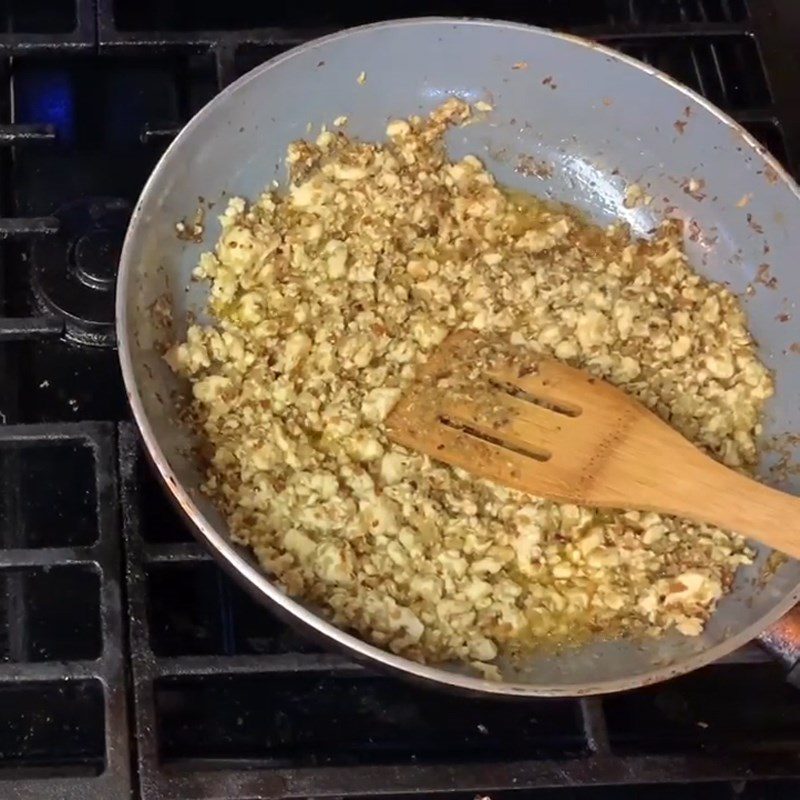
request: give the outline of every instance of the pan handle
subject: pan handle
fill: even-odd
[[[800,603],[756,638],[759,644],[787,669],[787,681],[800,688]]]

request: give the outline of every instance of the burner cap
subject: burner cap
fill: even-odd
[[[54,214],[60,221],[59,234],[36,239],[32,246],[32,289],[37,304],[43,312],[56,314],[64,318],[67,337],[81,343],[107,346],[115,344],[114,325],[114,290],[122,241],[131,211],[130,204],[124,199],[100,197],[75,201],[59,208]]]

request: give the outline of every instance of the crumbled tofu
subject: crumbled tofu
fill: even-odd
[[[566,360],[624,388],[705,450],[732,467],[752,468],[763,401],[773,393],[771,376],[758,359],[740,304],[724,287],[702,279],[687,265],[679,222],[666,221],[649,241],[635,240],[622,225],[595,228],[570,209],[503,190],[474,155],[450,163],[441,142],[446,129],[470,117],[468,104],[451,99],[429,116],[389,122],[386,145],[353,141],[340,131],[323,131],[315,142],[294,142],[288,152],[291,181],[288,191],[269,190],[251,205],[236,197],[222,216],[223,233],[213,254],[203,254],[195,274],[210,283],[209,325],[194,324],[164,358],[193,385],[190,419],[207,445],[211,460],[204,489],[226,515],[235,541],[251,546],[262,564],[286,591],[314,602],[336,623],[394,652],[423,661],[460,660],[490,679],[499,679],[494,657],[604,635],[656,635],[671,629],[697,636],[750,551],[738,535],[653,514],[603,511],[550,502],[489,483],[389,442],[383,422],[424,361],[451,330],[464,326],[501,335],[514,346]],[[642,201],[641,189],[630,186],[626,205]]]
[[[640,185],[633,183],[626,188],[623,204],[626,208],[633,208],[643,203],[646,195]]]

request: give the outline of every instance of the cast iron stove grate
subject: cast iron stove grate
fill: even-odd
[[[675,75],[730,111],[791,168],[800,165],[800,91],[797,87],[800,12],[793,0],[542,0],[534,4],[393,0],[364,10],[356,4],[201,4],[187,0],[6,0],[0,3],[0,443],[0,609],[0,798],[124,797],[130,784],[144,798],[366,797],[384,795],[592,798],[794,798],[800,791],[800,694],[786,684],[780,667],[751,647],[688,678],[608,699],[536,701],[520,705],[460,700],[408,687],[311,647],[258,608],[217,569],[169,507],[145,462],[127,413],[115,361],[112,300],[116,260],[126,221],[141,185],[164,147],[194,111],[234,78],[264,59],[318,34],[377,18],[436,13],[505,17],[572,30],[614,45]],[[124,703],[126,676],[130,679],[131,728]],[[125,569],[119,564],[119,528],[124,533]],[[127,615],[120,610],[120,586],[124,581]]]
[[[130,789],[129,745],[121,599],[121,545],[117,514],[115,426],[110,422],[82,422],[62,424],[0,425],[0,635],[0,797],[100,799],[125,795]]]
[[[59,119],[52,113],[25,114],[21,107],[30,99],[21,76],[27,64],[63,65],[96,52],[96,19],[92,2],[29,0],[0,4],[0,477],[0,797],[45,800],[126,797],[131,791],[130,743],[121,583],[122,571],[114,416],[92,413],[93,422],[71,409],[77,401],[69,392],[49,414],[37,404],[28,406],[31,391],[54,396],[61,391],[55,371],[36,375],[34,348],[57,358],[67,320],[55,310],[41,308],[25,296],[37,276],[49,279],[34,254],[48,249],[64,259],[62,221],[55,212],[59,192],[53,175],[39,175],[40,203],[33,202],[37,181],[26,177],[30,157],[70,161]],[[38,107],[57,111],[57,95],[52,93]],[[76,365],[83,357],[77,349],[71,355]]]

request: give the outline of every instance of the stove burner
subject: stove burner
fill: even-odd
[[[54,313],[64,318],[67,337],[82,344],[111,346],[115,343],[114,326],[114,289],[122,241],[131,210],[130,204],[121,198],[102,197],[79,200],[62,206],[53,214],[60,222],[59,235],[37,239],[32,246],[32,289],[36,303],[44,313]]]

